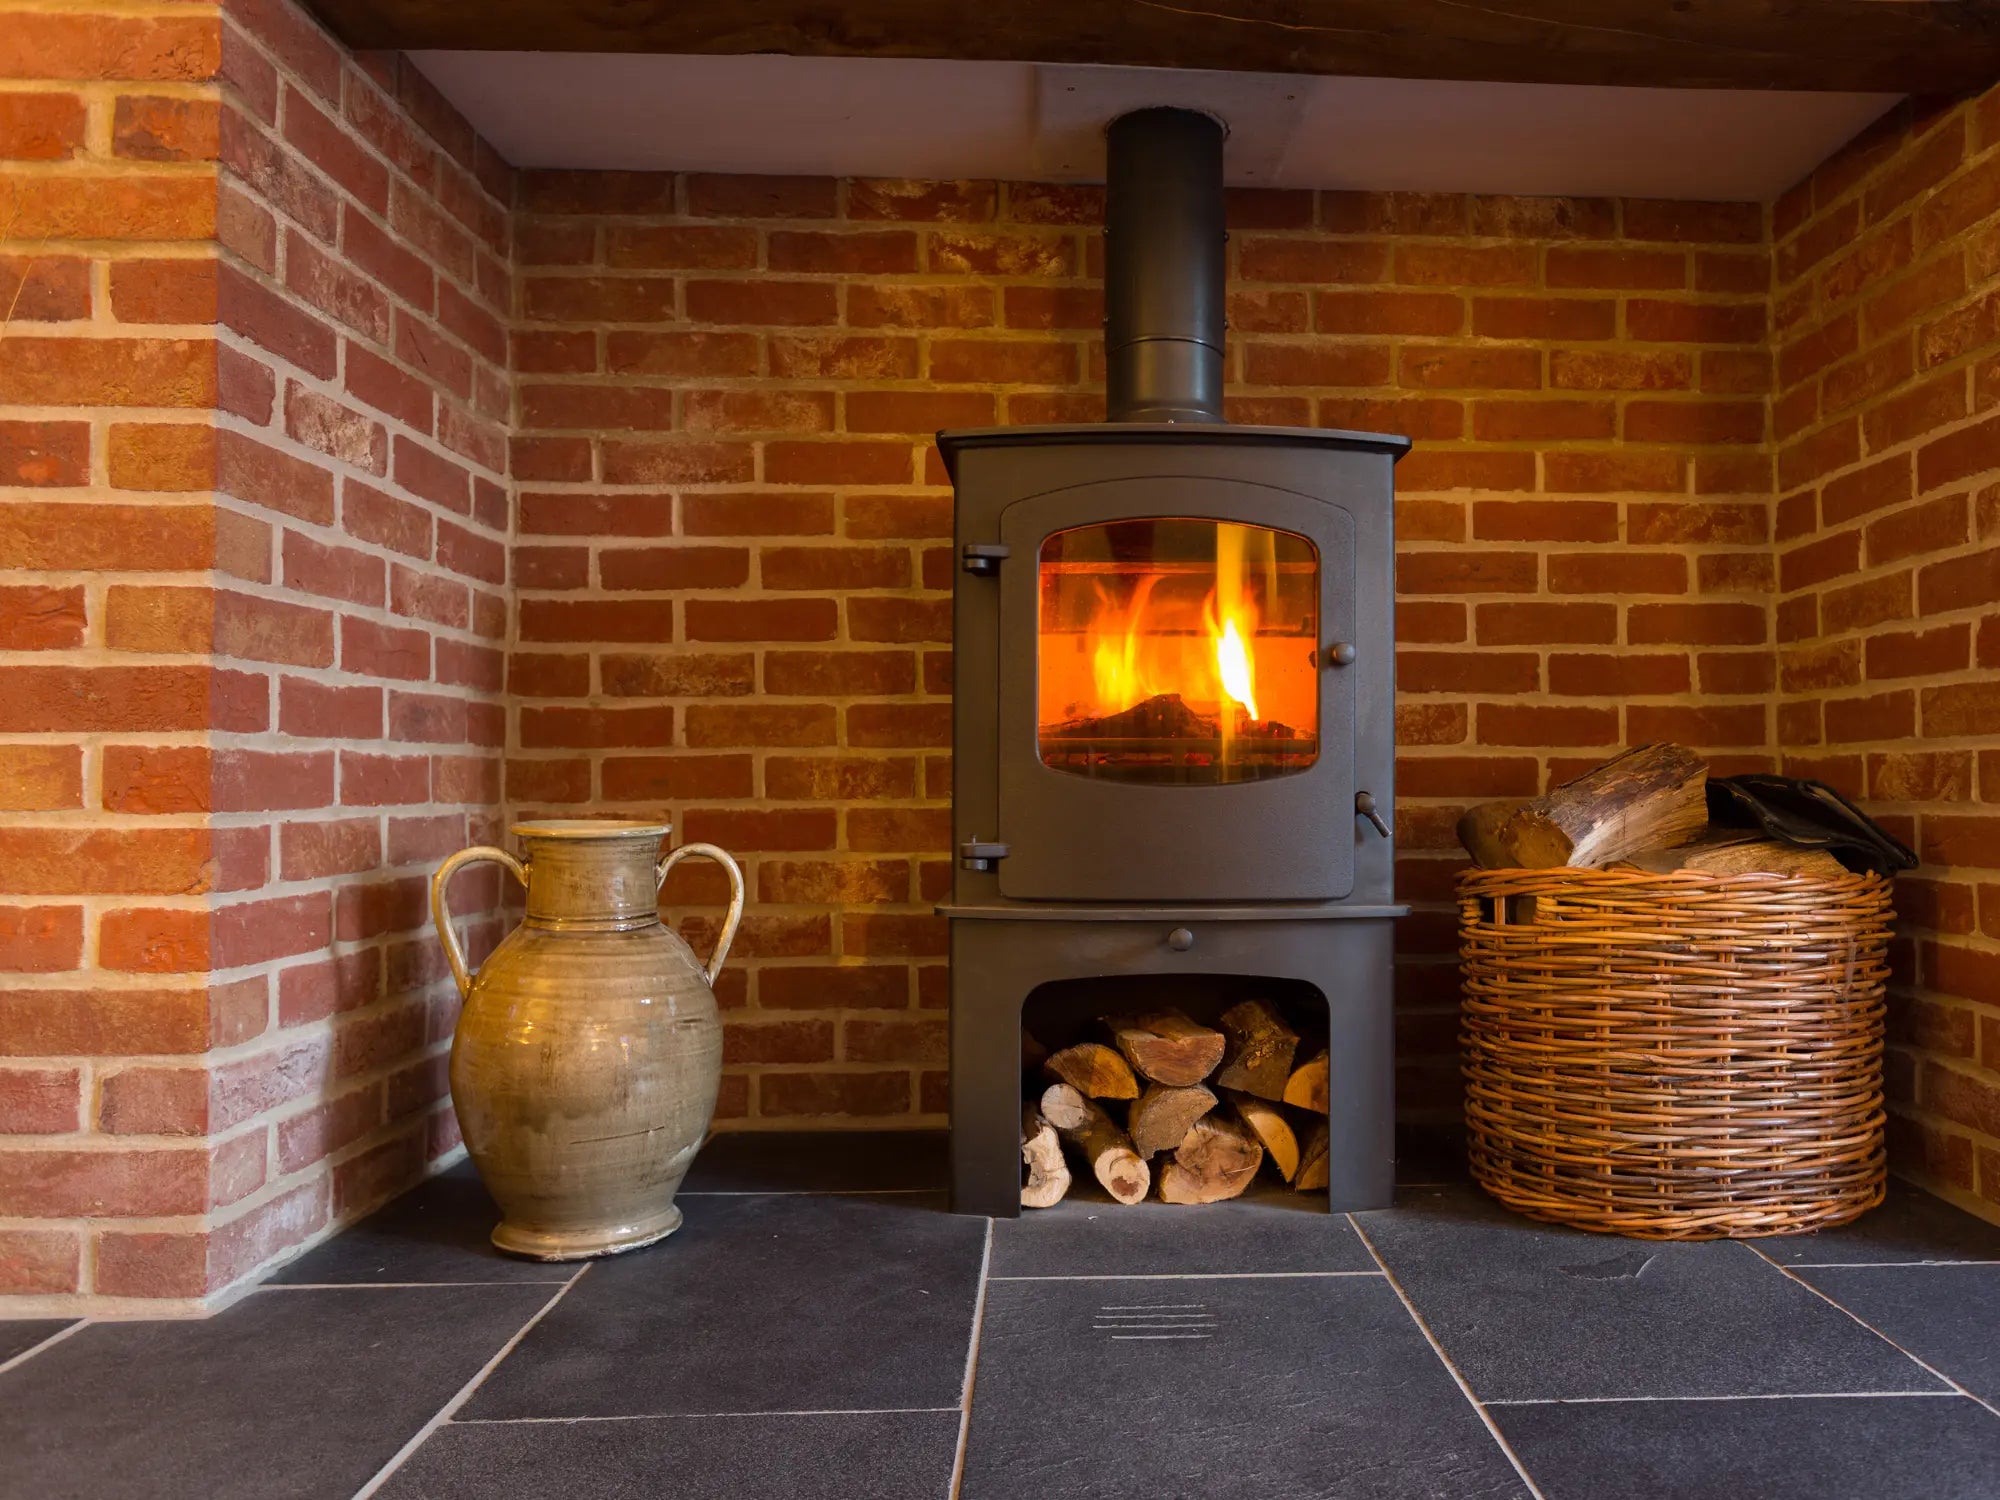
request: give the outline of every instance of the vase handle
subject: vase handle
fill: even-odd
[[[739,927],[745,901],[745,885],[741,869],[731,855],[718,846],[704,843],[690,843],[673,850],[658,864],[656,890],[662,887],[673,867],[684,857],[697,855],[713,859],[725,868],[731,881],[732,895],[728,914],[705,973],[706,980],[712,986],[718,977]]]
[[[453,931],[446,901],[446,886],[451,876],[464,866],[481,862],[492,862],[504,865],[524,888],[528,885],[531,869],[507,851],[493,846],[474,846],[455,853],[444,861],[433,875],[430,886],[430,902],[433,919],[453,975],[462,998],[468,997],[474,974],[468,969],[463,951]]]

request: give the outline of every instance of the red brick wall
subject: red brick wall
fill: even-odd
[[[1776,204],[1777,629],[1781,646],[1780,738],[1788,768],[1824,778],[1859,798],[1921,853],[1922,869],[1897,883],[1903,926],[1892,1004],[1892,1135],[1899,1169],[1991,1217],[2000,1211],[2000,416],[2000,89],[1952,108],[1899,111],[1830,160]]]
[[[234,0],[154,17],[0,8],[12,77],[0,89],[0,385],[0,785],[0,1295],[72,1306],[205,1296],[410,1181],[454,1142],[440,1055],[456,1008],[422,901],[426,867],[497,824],[509,490],[505,476],[508,171],[405,65],[346,56],[282,0]],[[492,880],[460,892],[480,944],[493,940]]]
[[[950,496],[928,437],[939,426],[1101,419],[1098,191],[1035,185],[527,173],[518,222],[518,640],[510,661],[509,804],[672,816],[685,836],[723,842],[747,861],[757,902],[731,968],[726,1120],[797,1126],[828,1118],[943,1122],[944,926],[928,911],[947,883]],[[1251,192],[1232,198],[1231,417],[1242,421],[1402,430],[1420,441],[1399,472],[1402,891],[1423,906],[1403,927],[1403,1100],[1410,1112],[1449,1112],[1456,1093],[1451,824],[1469,800],[1535,791],[1630,740],[1675,737],[1711,752],[1719,769],[1770,766],[1768,248],[1758,205]],[[703,932],[720,882],[692,870],[679,904]]]

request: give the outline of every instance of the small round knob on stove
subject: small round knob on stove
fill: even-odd
[[[1195,935],[1189,928],[1177,927],[1169,932],[1166,941],[1168,946],[1175,951],[1184,952],[1191,949],[1195,941]]]
[[[1332,664],[1338,666],[1349,666],[1356,660],[1357,652],[1355,645],[1348,642],[1336,642],[1327,647],[1327,655]]]

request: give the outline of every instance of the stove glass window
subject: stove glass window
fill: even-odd
[[[1264,527],[1191,518],[1152,518],[1091,525],[1054,533],[1045,540],[1039,558],[1038,748],[1045,766],[1110,781],[1167,784],[1232,784],[1301,772],[1317,760],[1319,557],[1303,536]]]

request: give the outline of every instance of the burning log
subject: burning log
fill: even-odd
[[[1025,1208],[1048,1208],[1061,1201],[1069,1189],[1072,1178],[1064,1160],[1056,1130],[1030,1104],[1023,1109],[1022,1157],[1027,1170],[1027,1179],[1023,1186],[1021,1200]]]
[[[1219,1020],[1228,1041],[1223,1060],[1212,1081],[1217,1086],[1272,1099],[1282,1099],[1300,1038],[1266,1001],[1251,999],[1231,1007]]]
[[[1329,1060],[1326,1051],[1320,1050],[1293,1071],[1282,1092],[1283,1103],[1323,1115],[1329,1113]]]
[[[1678,845],[1698,835],[1707,825],[1705,762],[1695,752],[1674,744],[1648,744],[1625,752],[1592,771],[1532,800],[1480,804],[1466,813],[1457,828],[1460,841],[1478,864],[1487,868],[1602,867],[1641,850]]]
[[[1211,1090],[1200,1085],[1177,1087],[1149,1084],[1138,1100],[1131,1105],[1128,1118],[1129,1131],[1135,1150],[1148,1159],[1159,1152],[1177,1147],[1196,1121],[1216,1106],[1217,1098]]]
[[[1074,1130],[1080,1128],[1088,1117],[1085,1096],[1070,1084],[1060,1082],[1049,1085],[1040,1098],[1040,1115],[1060,1130]]]
[[[1107,1022],[1117,1046],[1136,1072],[1153,1082],[1178,1088],[1202,1083],[1221,1060],[1225,1043],[1224,1034],[1196,1023],[1178,1011],[1163,1011],[1117,1018]]]
[[[1141,1091],[1132,1069],[1118,1051],[1102,1043],[1084,1042],[1065,1048],[1049,1057],[1044,1065],[1045,1071],[1055,1078],[1072,1086],[1082,1095],[1092,1098],[1135,1099]]]
[[[1309,1129],[1293,1184],[1297,1191],[1326,1190],[1329,1186],[1330,1175],[1329,1164],[1330,1138],[1328,1123],[1323,1120],[1315,1120]]]
[[[1129,1138],[1093,1100],[1085,1099],[1086,1119],[1079,1127],[1061,1132],[1063,1139],[1078,1151],[1104,1189],[1118,1202],[1128,1204],[1140,1202],[1147,1196],[1151,1183],[1151,1172],[1146,1162],[1133,1148]]]
[[[1214,739],[1219,733],[1218,721],[1189,707],[1179,693],[1160,694],[1125,709],[1106,715],[1080,718],[1042,727],[1040,734],[1043,739]]]
[[[1232,1091],[1226,1095],[1237,1117],[1261,1143],[1271,1162],[1285,1181],[1291,1182],[1298,1171],[1300,1160],[1300,1147],[1294,1130],[1282,1112],[1266,1100],[1250,1094]]]
[[[1247,1188],[1263,1159],[1264,1149],[1253,1134],[1233,1117],[1210,1114],[1197,1120],[1167,1162],[1160,1176],[1160,1198],[1167,1203],[1206,1204],[1237,1197]]]

